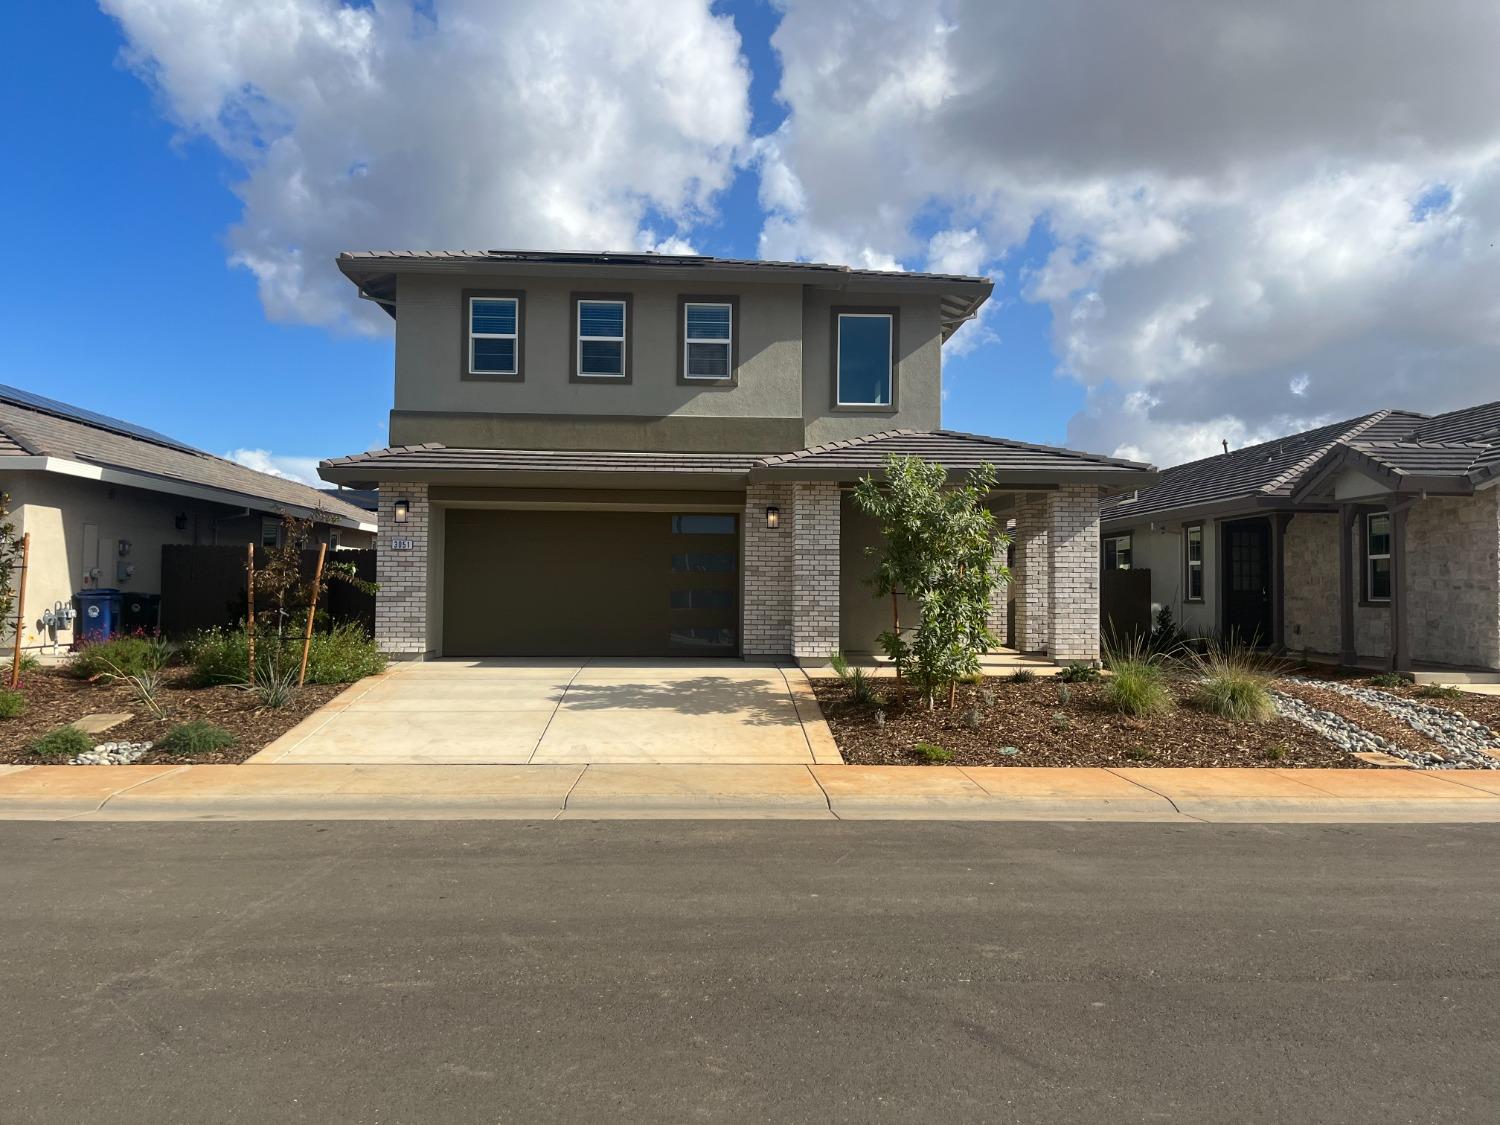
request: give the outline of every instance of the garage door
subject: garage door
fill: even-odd
[[[517,655],[606,656],[733,656],[738,650],[739,590],[739,542],[737,517],[731,514],[644,512],[565,512],[450,509],[445,514],[443,652],[451,656]]]

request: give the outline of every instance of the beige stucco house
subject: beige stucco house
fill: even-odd
[[[1113,498],[1104,507],[1103,565],[1150,569],[1153,606],[1167,607],[1190,635],[1238,635],[1292,653],[1403,670],[1437,669],[1500,671],[1500,418],[1500,403],[1491,403],[1430,417],[1410,411],[1386,410],[1164,470],[1155,486]]]
[[[1154,480],[1150,466],[1108,457],[941,429],[942,345],[989,298],[989,279],[689,256],[462,251],[345,253],[337,264],[362,295],[397,321],[391,448],[322,462],[320,474],[332,482],[379,489],[377,638],[389,653],[403,657],[501,655],[668,655],[825,660],[832,650],[871,653],[891,614],[863,583],[877,531],[849,503],[849,488],[895,452],[918,454],[960,473],[984,460],[999,471],[995,511],[1018,521],[1014,596],[1020,644],[1064,661],[1098,656],[1098,523],[1101,498]]]
[[[7,493],[17,532],[30,534],[30,566],[26,582],[22,644],[29,649],[73,643],[78,622],[65,613],[80,590],[115,587],[125,594],[161,594],[161,549],[167,544],[275,544],[283,513],[317,520],[319,540],[343,547],[365,547],[374,543],[374,515],[326,491],[250,469],[183,444],[158,433],[15,388],[0,386],[0,492]]]

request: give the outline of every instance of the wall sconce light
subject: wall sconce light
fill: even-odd
[[[185,512],[176,516],[174,521],[175,529],[181,531],[186,530],[188,522],[188,517]]]
[[[766,527],[770,529],[775,529],[779,527],[780,523],[780,511],[778,507],[773,506],[769,506],[765,509],[766,521]]]
[[[399,499],[394,502],[393,509],[394,523],[401,524],[407,522],[409,511],[409,502],[404,499]]]

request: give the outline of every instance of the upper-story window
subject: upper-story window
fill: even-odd
[[[629,375],[629,351],[630,303],[628,297],[611,295],[575,295],[574,378],[580,380],[614,379],[627,380]]]
[[[682,297],[680,303],[681,353],[679,357],[679,375],[682,382],[732,383],[736,373],[737,299],[732,297]]]
[[[834,309],[834,409],[865,410],[893,410],[896,402],[896,309]]]
[[[522,343],[523,297],[519,292],[468,291],[464,293],[465,306],[463,378],[485,380],[518,381],[522,378]]]

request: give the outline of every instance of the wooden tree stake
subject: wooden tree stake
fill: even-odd
[[[310,643],[313,629],[315,609],[321,582],[321,576],[327,549],[327,542],[320,543],[306,624],[298,683],[299,689],[304,684],[310,648]]]
[[[254,542],[247,544],[247,636],[248,676],[251,683],[255,682],[255,629],[254,582],[255,573]]]
[[[9,684],[12,690],[19,686],[23,632],[26,581],[29,568],[29,554],[30,532],[25,532],[22,537],[22,562],[17,597],[17,603],[13,657]]]

